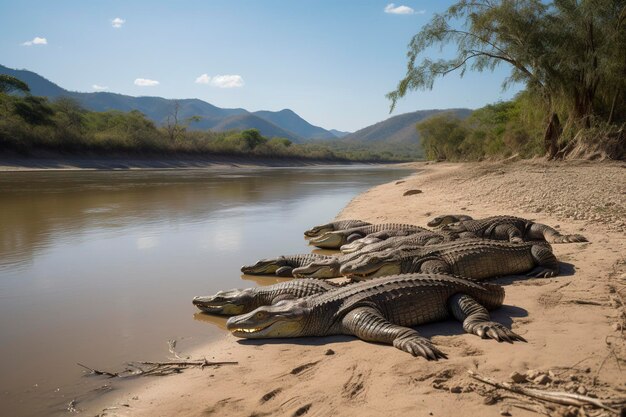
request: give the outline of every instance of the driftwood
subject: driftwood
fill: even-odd
[[[218,362],[209,362],[206,358],[194,360],[187,356],[181,356],[176,350],[177,341],[175,340],[168,340],[168,350],[174,357],[167,361],[136,361],[127,363],[127,369],[120,372],[113,372],[101,370],[89,367],[78,362],[77,365],[82,367],[89,371],[90,375],[102,375],[111,378],[124,378],[142,376],[163,376],[182,372],[185,369],[197,367],[201,369],[211,366],[235,365],[239,362],[226,361]]]
[[[100,370],[92,368],[80,363],[78,365],[88,370],[90,374],[107,376],[111,378],[124,378],[142,376],[163,376],[178,373],[185,369],[197,367],[201,369],[211,366],[235,365],[239,362],[226,361],[218,362],[211,362],[204,359],[200,360],[185,360],[157,362],[153,361],[141,361],[131,362],[127,364],[128,368],[120,372],[113,372]]]
[[[546,391],[542,390],[522,387],[517,385],[504,382],[499,382],[487,377],[485,377],[473,371],[468,370],[469,375],[473,378],[484,383],[491,385],[497,388],[504,389],[517,394],[532,398],[563,405],[581,407],[585,405],[590,405],[610,411],[619,415],[620,411],[607,405],[598,399],[583,395],[565,392]]]

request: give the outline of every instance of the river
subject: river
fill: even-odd
[[[309,226],[330,221],[355,195],[373,186],[412,174],[410,170],[384,167],[354,166],[344,167],[274,168],[217,170],[135,171],[56,171],[0,173],[0,359],[0,410],[11,416],[66,415],[69,401],[97,394],[103,383],[101,379],[85,376],[77,361],[98,368],[120,370],[130,360],[164,360],[169,356],[167,340],[177,339],[179,348],[191,348],[224,335],[224,330],[190,304],[193,295],[205,295],[224,289],[275,283],[277,278],[242,276],[238,267],[261,258],[311,251],[301,233]]]

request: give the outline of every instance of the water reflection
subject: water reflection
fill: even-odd
[[[193,315],[194,320],[210,324],[224,331],[227,331],[226,324],[228,317],[226,316],[221,316],[213,315],[201,312],[198,312]]]
[[[31,263],[34,257],[54,241],[78,234],[85,230],[98,228],[110,233],[123,230],[130,225],[145,225],[165,222],[190,223],[214,218],[222,224],[226,218],[235,220],[244,215],[275,215],[289,211],[294,195],[305,198],[313,194],[341,194],[363,181],[341,181],[342,177],[353,180],[354,171],[332,172],[308,168],[300,170],[270,169],[245,175],[209,175],[201,171],[172,172],[165,175],[156,175],[152,172],[82,172],[78,180],[76,172],[24,173],[3,173],[0,179],[0,231],[0,268],[16,264]],[[232,220],[229,225],[215,230],[214,242],[235,250],[240,247],[238,240],[242,235],[233,235]],[[138,247],[145,248],[153,247],[155,243],[151,240],[137,241]],[[275,202],[259,213],[258,202]],[[314,177],[316,181],[300,182],[300,177]],[[376,177],[380,172],[373,169],[367,176]],[[211,241],[203,242],[208,249],[212,246]],[[326,218],[332,218],[334,213],[327,213]],[[272,239],[269,230],[266,239]]]
[[[258,286],[264,286],[276,284],[282,282],[289,281],[291,278],[283,278],[274,276],[256,275],[250,275],[244,274],[239,277],[243,280],[252,282]]]

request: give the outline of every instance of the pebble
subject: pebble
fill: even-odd
[[[546,385],[552,381],[552,380],[549,376],[545,374],[541,374],[532,381],[536,384],[542,385]]]
[[[422,191],[418,189],[411,189],[413,190],[408,190],[403,193],[403,196],[408,196],[422,193]]]
[[[575,382],[570,382],[564,385],[564,389],[567,391],[573,391],[577,390],[578,386]]]
[[[505,406],[500,409],[500,415],[505,416],[511,416],[510,408]]]
[[[463,390],[464,389],[460,386],[452,386],[454,387],[450,387],[449,390],[452,394],[453,393],[457,394],[462,392]]]
[[[585,386],[584,388],[582,385],[577,388],[576,392],[581,395],[586,395],[588,391]]]
[[[516,371],[510,375],[510,379],[515,383],[521,383],[526,381],[526,375],[520,373]]]
[[[492,405],[496,403],[497,401],[495,397],[491,396],[486,396],[483,401],[484,404],[487,405]]]
[[[526,371],[526,375],[527,379],[532,380],[533,380],[538,377],[541,373],[540,371],[532,369]]]
[[[325,355],[334,355],[335,353],[335,351],[331,349],[327,349],[329,350],[326,350]]]

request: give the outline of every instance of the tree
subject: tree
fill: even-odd
[[[14,103],[15,113],[28,123],[32,125],[49,125],[53,124],[52,117],[54,114],[54,110],[49,105],[47,99],[43,97],[28,96],[19,100]]]
[[[165,124],[165,128],[168,136],[172,142],[184,138],[187,129],[191,123],[196,123],[201,121],[201,117],[196,115],[190,117],[186,119],[182,122],[179,120],[180,102],[177,100],[175,100],[173,105],[172,112],[167,116]]]
[[[601,110],[610,108],[605,119],[609,121],[614,117],[615,105],[626,86],[626,31],[624,27],[626,16],[626,0],[558,0],[548,3],[537,0],[463,0],[453,4],[444,14],[436,14],[409,43],[407,72],[394,91],[388,94],[393,109],[398,99],[411,90],[432,89],[435,79],[459,70],[462,76],[468,69],[480,71],[492,70],[501,63],[511,67],[510,76],[504,81],[504,87],[514,82],[524,83],[528,90],[540,98],[546,114],[545,140],[548,157],[553,158],[558,150],[557,143],[561,130],[560,114],[574,125],[587,128],[594,118],[602,118],[605,113]],[[454,58],[433,60],[429,58],[418,60],[429,47],[455,44],[457,49]]]
[[[173,106],[172,112],[167,116],[165,126],[168,136],[171,142],[175,141],[184,134],[185,130],[185,126],[181,126],[179,122],[178,116],[180,108],[180,104],[178,100],[175,100]]]
[[[61,97],[54,101],[54,111],[55,109],[59,120],[59,124],[66,128],[74,129],[79,131],[83,128],[85,110],[75,99],[68,97]]]
[[[467,130],[463,127],[461,119],[448,113],[444,113],[430,117],[417,125],[417,129],[420,134],[421,142],[423,148],[428,159],[441,160],[453,160],[458,159],[462,156],[459,148],[467,135]]]
[[[288,147],[292,145],[292,143],[289,139],[281,137],[274,137],[268,141],[268,145],[272,146],[281,147]]]
[[[12,76],[4,74],[0,74],[0,93],[7,94],[16,91],[24,93],[29,93],[30,89],[28,85],[22,81]]]

